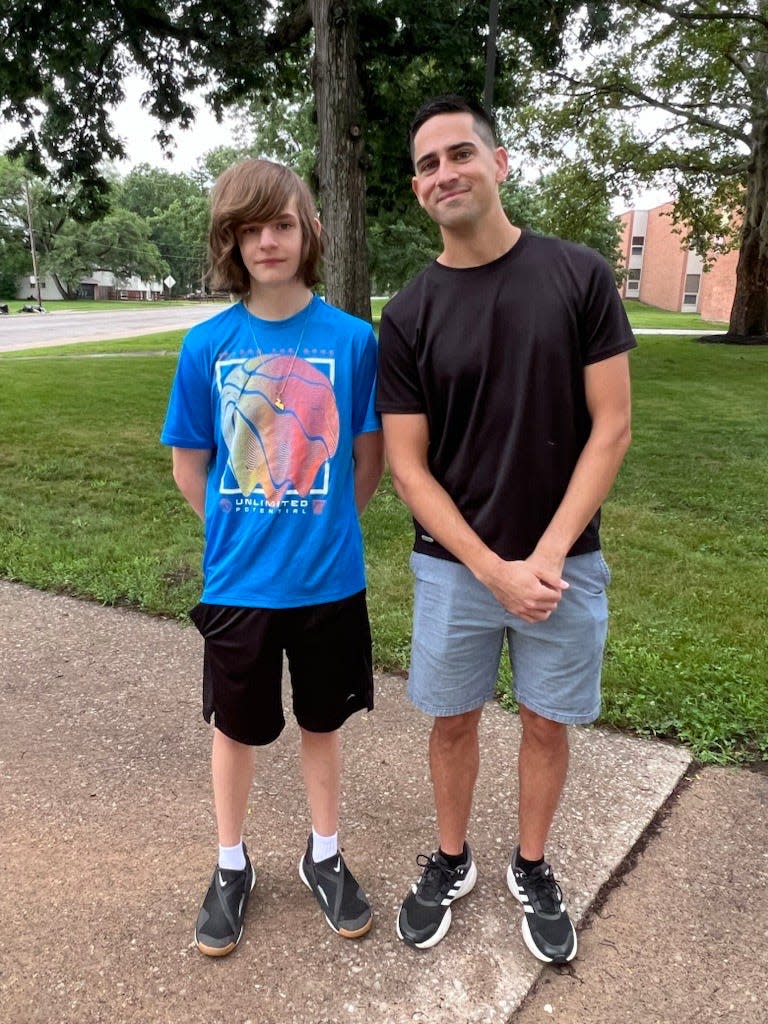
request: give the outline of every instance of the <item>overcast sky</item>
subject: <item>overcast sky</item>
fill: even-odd
[[[145,88],[139,77],[132,76],[124,82],[126,98],[115,113],[113,120],[117,133],[126,143],[128,158],[117,165],[120,172],[125,173],[138,164],[145,163],[179,173],[186,173],[193,170],[198,160],[207,152],[219,146],[234,144],[233,123],[231,118],[219,124],[207,109],[201,96],[196,102],[197,113],[194,125],[187,131],[170,128],[176,144],[169,160],[153,137],[162,126],[141,107],[140,98]]]

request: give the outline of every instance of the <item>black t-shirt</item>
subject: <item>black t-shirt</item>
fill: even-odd
[[[503,559],[522,559],[531,553],[557,510],[592,426],[584,391],[584,367],[635,347],[636,343],[618,294],[611,269],[601,256],[587,247],[524,231],[516,244],[499,259],[479,267],[455,270],[433,262],[390,301],[383,311],[380,332],[377,410],[384,413],[424,413],[429,423],[429,468],[482,540]],[[599,511],[571,549],[571,555],[599,549]],[[414,520],[417,551],[451,560],[456,560]]]

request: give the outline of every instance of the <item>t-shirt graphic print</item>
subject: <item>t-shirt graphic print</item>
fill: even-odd
[[[311,493],[327,493],[329,464],[337,450],[339,439],[339,415],[331,381],[311,360],[297,359],[282,355],[263,355],[240,362],[217,363],[217,376],[221,381],[221,433],[229,450],[228,475],[234,476],[238,491],[247,497],[260,489],[268,503],[275,504],[291,491],[305,498]],[[231,493],[231,482],[225,479],[220,486],[221,493]]]

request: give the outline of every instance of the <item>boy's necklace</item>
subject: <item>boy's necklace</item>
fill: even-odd
[[[301,346],[307,325],[312,316],[314,305],[314,298],[312,298],[300,332],[299,339],[292,355],[287,373],[283,375],[283,379],[280,387],[274,399],[274,404],[279,411],[284,411],[285,407],[282,397],[293,369],[297,356]],[[250,330],[258,355],[264,358],[264,354],[260,346],[253,327],[252,321],[255,317],[251,313],[246,304],[245,305],[247,320]]]

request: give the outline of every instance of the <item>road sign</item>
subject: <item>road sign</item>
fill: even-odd
[[[164,284],[170,289],[176,284],[176,280],[169,274],[164,280]]]

